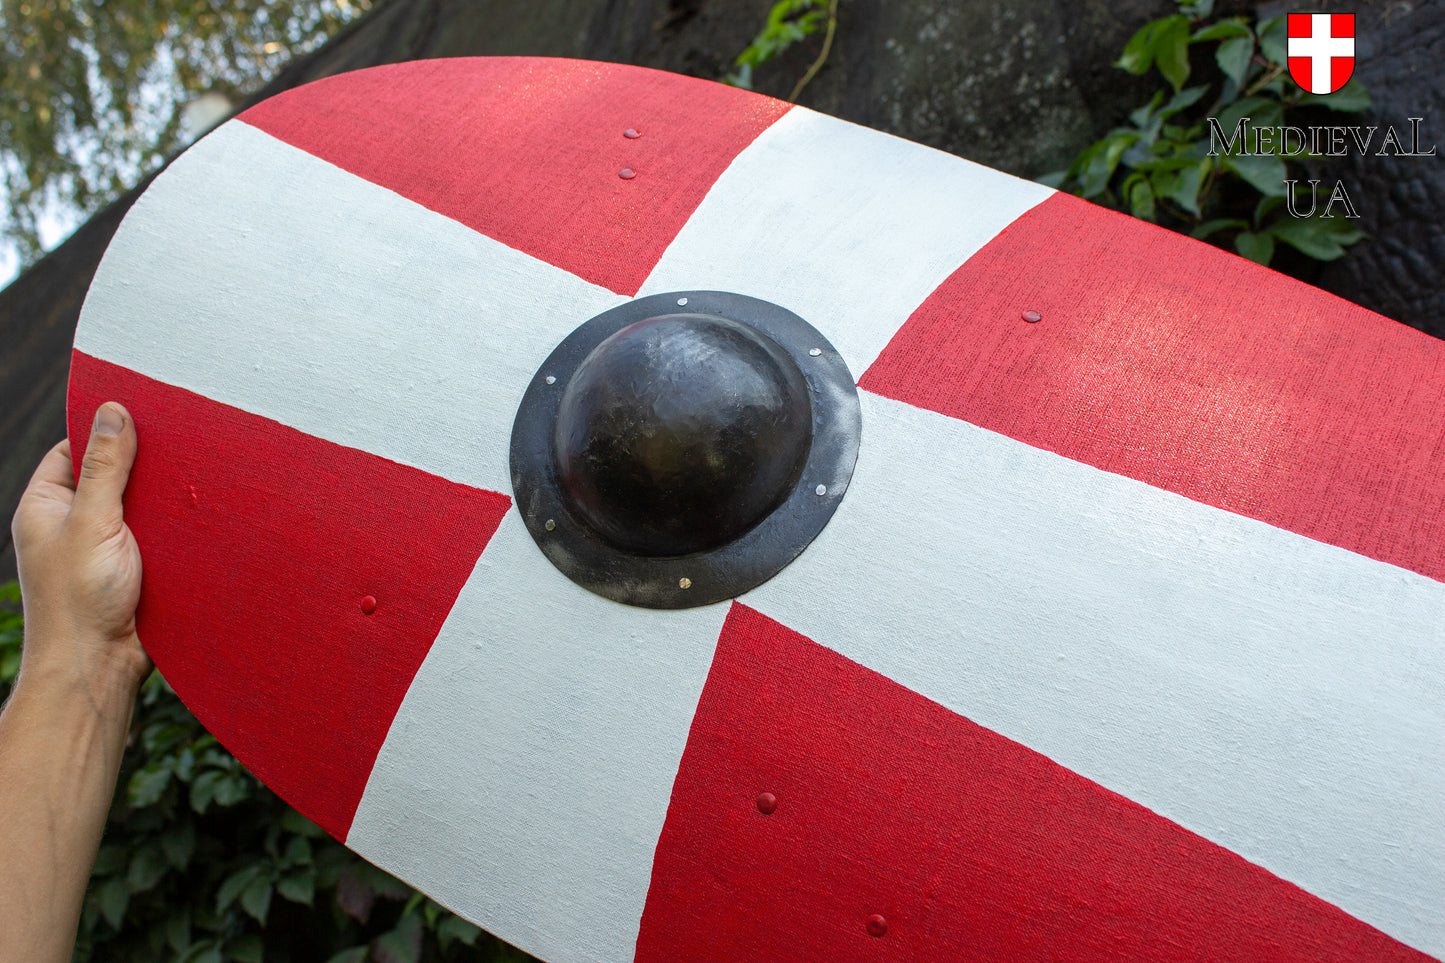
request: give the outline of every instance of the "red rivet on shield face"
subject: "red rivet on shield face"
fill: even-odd
[[[887,933],[888,925],[886,920],[881,914],[873,914],[866,920],[866,928],[869,935],[873,937],[882,937]]]
[[[756,800],[756,805],[759,812],[765,815],[770,815],[777,809],[777,799],[775,795],[769,792],[764,792],[759,795]]]
[[[628,129],[623,132],[623,136],[629,139],[636,139],[641,136],[640,132],[635,129]]]
[[[629,168],[625,168],[619,171],[619,177],[628,180],[632,179],[636,176],[636,172]]]
[[[368,595],[361,600],[360,606],[363,613],[368,615],[373,614],[377,606],[377,601],[375,597]]]
[[[1022,318],[1025,322],[1032,323],[1037,323],[1042,319],[1042,315],[1037,311],[1029,310],[1022,313]]]

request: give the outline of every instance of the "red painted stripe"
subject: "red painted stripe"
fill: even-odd
[[[1355,57],[1337,57],[1330,60],[1331,77],[1331,91],[1337,91],[1348,82],[1354,70]]]
[[[1024,215],[954,273],[915,311],[859,383],[869,391],[961,419],[1084,463],[1432,577],[1445,580],[1445,343],[1218,249],[1059,193]],[[1026,310],[1043,315],[1037,324],[1020,320]]]
[[[726,622],[686,747],[657,851],[636,954],[638,963],[781,960],[802,963],[850,961],[1070,960],[1417,961],[1429,958],[1244,859],[736,603]],[[877,913],[887,924],[885,936],[869,936],[866,923]],[[764,792],[776,798],[771,816],[757,800]]]
[[[167,679],[201,720],[256,776],[338,839],[344,840],[378,752],[401,700],[466,579],[510,504],[508,496],[462,485],[312,436],[74,351],[68,404],[70,431],[78,465],[96,407],[106,400],[120,401],[133,413],[141,444],[126,496],[126,518],[141,547],[145,570],[138,620],[141,639]]]
[[[791,106],[783,102],[703,80],[620,65],[540,58],[477,58],[418,62],[378,67],[323,80],[280,94],[242,113],[241,119],[293,145],[524,252],[620,293],[635,294],[666,248],[732,159]],[[636,173],[630,180],[618,176],[624,168]]]

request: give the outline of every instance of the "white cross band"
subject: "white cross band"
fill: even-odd
[[[1288,54],[1290,58],[1303,57],[1311,59],[1307,89],[1314,94],[1327,94],[1332,92],[1332,59],[1337,57],[1350,58],[1355,57],[1355,41],[1353,37],[1334,37],[1331,33],[1331,15],[1326,13],[1309,14],[1311,21],[1311,35],[1307,37],[1288,37]]]

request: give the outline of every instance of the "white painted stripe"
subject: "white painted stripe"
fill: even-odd
[[[827,528],[791,567],[741,600],[776,620],[1276,873],[1413,947],[1445,957],[1445,584],[1044,451],[944,416],[863,392],[863,444],[849,493]]]
[[[1050,189],[914,143],[795,106],[758,137],[723,173],[643,285],[641,295],[688,289],[723,289],[773,301],[806,318],[837,347],[858,379],[915,308],[959,266],[1008,225],[1054,192]]]
[[[199,142],[167,170],[131,209],[100,267],[81,315],[75,346],[83,352],[318,436],[476,487],[510,493],[508,454],[512,420],[528,381],[558,342],[579,323],[627,299],[513,249],[312,156],[244,123],[233,120]]]
[[[651,875],[652,861],[694,713],[728,609],[728,602],[679,612],[630,608],[592,595],[566,579],[543,558],[514,510],[508,513],[463,591],[400,708],[356,814],[347,844],[460,914],[552,963],[632,960]]]

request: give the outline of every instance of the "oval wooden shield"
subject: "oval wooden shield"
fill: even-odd
[[[125,509],[146,559],[139,631],[162,671],[203,722],[260,778],[349,847],[507,940],[551,961],[1092,959],[1411,960],[1445,952],[1445,344],[1229,254],[961,159],[748,92],[644,69],[560,60],[482,59],[399,64],[335,77],[275,97],[222,126],[173,163],[129,213],[91,287],[76,338],[70,398],[71,439],[82,446],[96,405],[115,398],[133,411],[142,442]],[[545,560],[513,505],[507,450],[516,409],[543,359],[580,323],[640,295],[726,291],[782,305],[822,332],[858,379],[863,428],[855,473],[834,518],[790,566],[741,598],[679,611],[630,608],[584,591]]]

